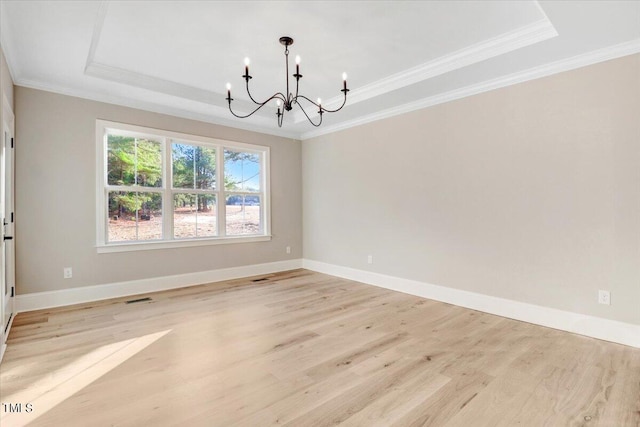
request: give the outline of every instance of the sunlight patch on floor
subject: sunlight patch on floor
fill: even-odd
[[[0,420],[1,426],[23,426],[33,421],[96,380],[111,371],[155,342],[170,332],[171,329],[151,334],[103,346],[48,374],[39,381],[32,384],[24,390],[2,397],[3,402],[20,403],[32,403],[33,412],[8,413],[3,411]]]

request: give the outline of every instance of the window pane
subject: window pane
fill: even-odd
[[[216,153],[214,148],[204,147],[182,143],[172,143],[172,150],[173,180],[173,188],[215,189],[216,171]]]
[[[174,194],[174,238],[181,238],[209,237],[217,235],[217,222],[215,200],[215,195],[189,194]]]
[[[139,185],[147,187],[162,187],[162,146],[160,142],[143,137],[139,138],[112,134],[108,134],[107,139],[108,150],[107,157],[107,181],[109,185]]]
[[[198,210],[197,227],[197,237],[208,237],[217,235],[217,218],[216,199],[214,195],[198,195],[198,204],[201,208]]]
[[[107,155],[108,169],[108,185],[133,185],[135,182],[135,139],[131,137],[126,137],[108,134],[108,151]]]
[[[204,147],[195,147],[195,159],[196,181],[196,189],[215,189],[216,171],[216,156],[215,149]]]
[[[186,144],[174,143],[172,147],[173,183],[173,188],[194,188],[194,170],[193,165],[194,151],[194,147]]]
[[[260,203],[260,196],[256,195],[228,195],[226,198],[226,234],[231,236],[235,235],[262,234],[262,223]]]
[[[143,139],[137,138],[137,168],[136,184],[145,187],[162,187],[162,146],[160,142],[147,139]]]
[[[116,192],[109,192],[108,199],[108,209],[109,213],[108,230],[108,242],[125,241],[133,241],[154,240],[162,238],[162,197],[160,193]]]
[[[261,155],[256,153],[251,153],[239,151],[224,150],[224,184],[226,190],[235,191],[257,192],[260,191],[261,173]]]

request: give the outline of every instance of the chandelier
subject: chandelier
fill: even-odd
[[[343,81],[343,87],[340,91],[344,94],[344,99],[340,107],[333,110],[323,107],[320,98],[315,102],[303,95],[299,94],[299,80],[303,77],[300,73],[300,56],[296,56],[295,60],[296,64],[296,73],[292,75],[295,79],[295,95],[289,91],[289,48],[293,43],[293,38],[286,36],[282,36],[279,40],[285,48],[286,78],[286,95],[281,92],[276,93],[264,101],[260,102],[256,101],[249,91],[249,82],[252,77],[249,73],[249,58],[245,58],[245,74],[242,76],[246,82],[247,93],[249,97],[257,106],[251,113],[244,115],[238,114],[233,111],[231,107],[231,84],[227,82],[227,99],[230,111],[235,117],[242,118],[246,118],[251,116],[271,101],[275,100],[277,107],[277,118],[278,126],[282,127],[283,119],[286,111],[291,111],[294,105],[298,105],[308,120],[313,126],[317,127],[321,125],[323,114],[327,112],[331,113],[339,111],[345,106],[348,90],[346,81],[347,77],[346,73],[342,74]],[[318,108],[319,121],[316,123],[310,118],[300,102],[301,100]]]

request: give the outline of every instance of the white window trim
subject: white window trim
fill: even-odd
[[[98,253],[105,253],[174,248],[213,245],[271,241],[270,205],[270,147],[224,140],[109,121],[98,119],[96,124],[96,248]],[[239,236],[221,236],[185,239],[174,239],[172,231],[173,215],[171,164],[171,150],[167,148],[172,139],[188,142],[217,145],[218,166],[223,159],[224,148],[262,153],[261,193],[256,193],[262,197],[262,234]],[[155,190],[163,194],[163,240],[122,242],[107,242],[108,220],[106,201],[108,188],[106,171],[107,161],[107,144],[105,136],[108,128],[120,131],[140,133],[156,137],[163,142],[163,187]],[[225,229],[226,216],[221,214],[225,207],[220,205],[227,191],[218,187],[215,191],[223,196],[217,198],[216,206],[220,231]],[[223,168],[218,167],[216,183],[224,183]],[[141,191],[154,191],[154,188],[145,188]]]

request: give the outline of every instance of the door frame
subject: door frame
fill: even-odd
[[[0,317],[2,321],[0,333],[0,362],[6,349],[6,342],[16,313],[15,306],[15,240],[4,240],[4,236],[15,236],[15,188],[15,118],[14,113],[5,94],[2,101],[2,117],[0,143],[4,155],[0,157],[1,162],[0,169],[2,176],[0,176],[0,195],[3,199],[1,204],[4,205],[4,213],[0,211],[0,219],[7,223],[0,233],[0,262],[3,267],[0,272]],[[5,302],[5,281],[8,281],[9,300]],[[7,308],[9,319],[5,325],[5,308]],[[4,138],[8,131],[10,140]]]

